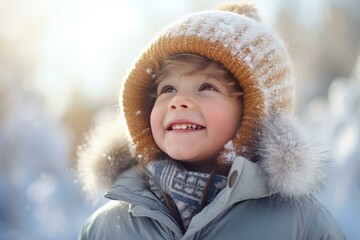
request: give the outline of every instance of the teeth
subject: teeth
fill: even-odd
[[[172,130],[179,130],[194,129],[199,129],[197,130],[201,129],[201,126],[194,124],[174,124],[171,126]]]

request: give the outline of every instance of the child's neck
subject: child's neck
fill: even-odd
[[[212,161],[210,162],[182,162],[182,163],[186,170],[195,172],[208,173],[210,174],[213,170],[215,167],[216,163]]]

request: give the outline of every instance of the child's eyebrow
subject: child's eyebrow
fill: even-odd
[[[214,73],[207,73],[206,76],[206,80],[205,78],[206,82],[208,79],[213,79],[219,82],[224,83],[226,82],[226,78],[224,74],[222,73],[212,74]]]

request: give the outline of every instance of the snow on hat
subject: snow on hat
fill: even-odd
[[[270,29],[260,22],[256,8],[252,5],[246,4],[228,4],[215,11],[205,11],[189,14],[165,27],[150,43],[135,61],[124,82],[121,101],[124,114],[131,138],[134,144],[134,155],[144,166],[150,161],[158,158],[161,153],[152,136],[150,125],[150,115],[152,107],[148,97],[154,71],[161,62],[169,56],[181,53],[188,53],[197,54],[222,63],[236,78],[243,89],[244,113],[241,126],[230,143],[225,146],[223,151],[219,156],[218,161],[219,165],[231,162],[229,158],[239,154],[254,161],[255,153],[254,148],[264,120],[272,114],[279,112],[292,115],[294,104],[293,79],[289,57],[283,43]]]

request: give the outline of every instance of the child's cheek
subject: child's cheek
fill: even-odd
[[[150,117],[150,125],[152,134],[155,141],[157,143],[158,140],[161,135],[162,129],[163,131],[162,124],[163,115],[161,110],[157,104],[155,104],[151,112]]]

